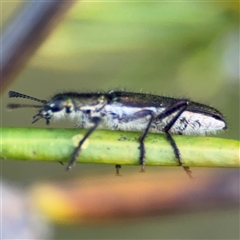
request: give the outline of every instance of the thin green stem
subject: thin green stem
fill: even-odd
[[[1,129],[1,159],[30,160],[57,161],[69,161],[78,143],[86,132],[86,130],[78,129],[62,129],[18,128],[6,127]],[[87,163],[124,164],[139,165],[139,144],[138,139],[141,133],[131,132],[110,131],[104,130],[97,130],[85,142],[78,158],[78,162]],[[177,136],[173,135],[181,154],[182,160],[186,166],[205,167],[240,167],[239,156],[239,141],[235,140],[207,137]],[[146,165],[176,166],[177,164],[173,151],[164,134],[148,134],[145,142],[146,150]]]

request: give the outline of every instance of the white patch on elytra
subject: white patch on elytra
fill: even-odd
[[[141,118],[135,119],[133,121],[123,122],[120,120],[125,116],[126,118],[140,111],[145,110],[151,110],[156,116],[163,112],[167,108],[161,107],[162,108],[148,107],[144,108],[130,107],[123,106],[119,103],[117,104],[108,105],[103,109],[106,113],[104,124],[108,129],[117,129],[127,131],[143,131],[145,130],[150,119],[149,115]],[[222,130],[226,127],[226,123],[223,121],[215,118],[210,115],[207,115],[188,111],[184,111],[169,131],[174,134],[197,135],[202,135],[213,134],[218,132]],[[164,128],[172,119],[178,112],[177,111],[169,116],[160,120],[157,119],[153,121],[151,128],[150,127],[149,132],[162,133]]]
[[[215,118],[209,115],[207,115],[199,113],[195,113],[187,111],[184,111],[174,125],[171,130],[171,132],[178,132],[182,125],[184,125],[180,122],[184,120],[187,122],[185,129],[181,132],[184,134],[189,135],[201,135],[214,134],[222,130],[226,127],[226,123],[223,121]]]

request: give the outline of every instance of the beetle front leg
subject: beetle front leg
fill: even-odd
[[[70,161],[67,166],[66,170],[69,171],[74,165],[75,164],[81,150],[81,148],[84,143],[87,139],[94,131],[99,125],[100,121],[101,123],[101,118],[97,117],[93,117],[91,120],[94,125],[90,128],[83,138],[80,140],[78,145]]]

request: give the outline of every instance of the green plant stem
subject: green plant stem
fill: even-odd
[[[80,129],[61,129],[19,128],[5,127],[1,129],[1,159],[30,160],[61,161],[69,161],[79,141],[87,131]],[[141,133],[131,132],[110,131],[104,130],[96,130],[90,137],[83,146],[78,158],[78,162],[87,163],[124,164],[139,165],[139,146],[138,139]],[[183,163],[188,166],[203,167],[239,167],[239,141],[235,140],[207,137],[180,136],[176,135],[174,138],[180,150]],[[177,162],[172,149],[164,134],[148,134],[145,142],[146,150],[146,165],[176,166]]]

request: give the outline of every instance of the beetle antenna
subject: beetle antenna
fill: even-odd
[[[11,103],[7,105],[7,109],[12,110],[13,110],[21,108],[42,108],[42,105],[37,105],[23,104],[19,104]]]
[[[8,96],[9,94],[9,98],[24,98],[38,102],[45,104],[48,102],[45,100],[43,100],[36,98],[23,94],[22,94],[18,92],[13,91],[9,91]]]

